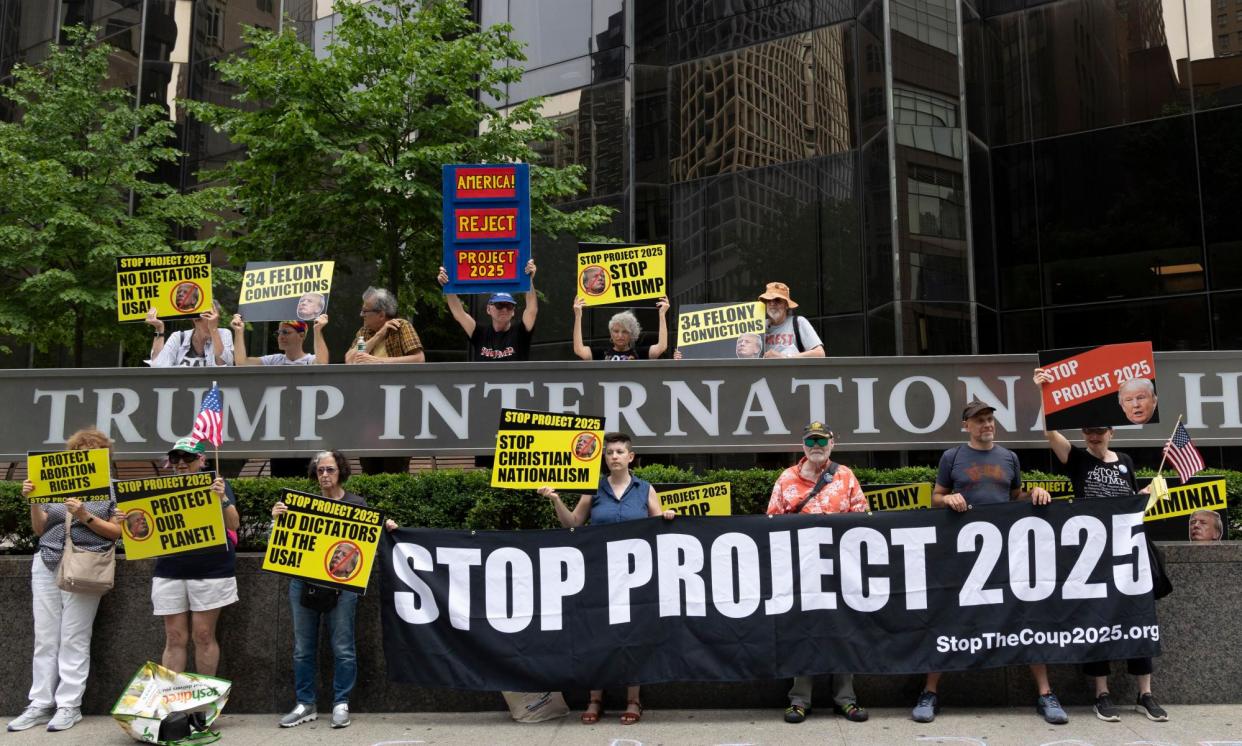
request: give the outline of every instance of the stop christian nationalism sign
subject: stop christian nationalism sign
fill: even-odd
[[[1141,525],[1146,496],[1036,506],[1022,502],[981,506],[963,514],[942,510],[847,514],[638,520],[570,531],[474,532],[402,529],[386,534],[381,543],[383,635],[390,679],[417,684],[483,690],[538,691],[676,681],[738,681],[830,672],[893,674],[983,668],[1031,662],[1066,663],[1159,655],[1150,559]]]

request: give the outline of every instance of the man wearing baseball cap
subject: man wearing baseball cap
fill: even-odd
[[[304,352],[304,342],[307,331],[307,323],[299,320],[284,321],[279,324],[276,333],[277,346],[280,352],[256,357],[247,356],[244,336],[245,326],[243,318],[240,314],[234,314],[230,324],[233,334],[233,344],[235,365],[241,366],[254,365],[294,365],[327,364],[329,360],[329,352],[321,331],[328,321],[327,314],[320,314],[314,322],[314,356]]]
[[[767,319],[767,329],[764,336],[764,358],[801,357],[826,357],[823,343],[810,322],[806,318],[789,313],[799,305],[790,297],[790,289],[785,283],[771,281],[758,299],[765,303]]]
[[[801,460],[781,473],[774,485],[767,511],[768,515],[808,513],[815,514],[853,512],[867,512],[868,503],[857,478],[848,467],[831,461],[830,456],[835,440],[834,432],[822,422],[813,421],[804,428]],[[868,712],[857,705],[853,684],[853,675],[849,673],[833,673],[831,677],[833,692],[834,710],[852,722],[862,722],[868,719]],[[802,723],[811,711],[813,676],[796,676],[788,695],[790,703],[784,716],[787,723]]]
[[[532,278],[530,288],[525,294],[525,307],[520,323],[513,323],[516,312],[516,301],[510,293],[498,292],[490,295],[486,309],[491,323],[479,324],[465,309],[459,297],[451,292],[444,295],[451,314],[470,338],[471,359],[475,361],[524,361],[529,359],[529,350],[538,311],[537,295],[534,286],[535,264],[533,259],[527,262],[524,272]],[[446,268],[441,265],[437,279],[441,286],[447,285],[449,280]]]
[[[968,402],[962,412],[963,429],[968,432],[968,443],[947,450],[942,455],[932,497],[933,508],[947,507],[955,511],[964,512],[977,505],[1002,503],[1014,500],[1028,500],[1037,505],[1047,505],[1051,500],[1049,493],[1038,486],[1028,493],[1021,489],[1022,480],[1019,461],[1015,453],[994,442],[996,426],[994,416],[995,408],[975,397]],[[1037,711],[1050,724],[1068,723],[1068,716],[1050,687],[1045,664],[1031,664],[1030,669],[1038,688]],[[916,722],[931,722],[939,710],[938,693],[939,672],[930,672],[911,716]]]

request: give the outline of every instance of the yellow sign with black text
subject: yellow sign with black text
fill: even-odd
[[[700,516],[731,516],[731,483],[725,482],[708,484],[695,485],[657,492],[662,510],[675,510],[679,515]]]
[[[215,472],[201,472],[193,474],[115,481],[114,485],[119,511],[123,513],[122,535],[127,559],[136,560],[196,551],[226,545],[227,540],[223,520],[223,510],[218,495],[210,488],[215,478]]]
[[[32,453],[27,455],[27,474],[34,487],[27,497],[31,503],[62,503],[69,497],[84,501],[108,500],[110,495],[110,449],[75,450],[51,453]]]
[[[764,334],[767,316],[763,303],[757,301],[744,303],[718,306],[702,310],[679,314],[677,332],[677,347],[683,347],[734,339],[745,334]]]
[[[598,417],[509,409],[503,409],[498,427],[491,486],[515,489],[535,489],[545,485],[560,489],[597,489],[603,452],[603,419]]]
[[[286,490],[281,499],[288,510],[275,519],[262,566],[263,570],[311,581],[317,584],[362,593],[366,591],[383,523],[381,514],[373,509],[294,490]]]
[[[933,486],[929,481],[920,483],[861,485],[871,511],[888,511],[930,509]]]
[[[658,298],[668,295],[666,278],[667,252],[665,244],[603,248],[598,245],[580,246],[577,267],[577,292],[588,307]]]
[[[153,307],[161,320],[195,317],[212,308],[212,270],[208,252],[153,255],[123,256],[117,258],[116,279],[118,322],[144,321],[149,309]]]
[[[1145,522],[1162,520],[1189,515],[1201,510],[1220,511],[1227,508],[1226,483],[1224,479],[1213,479],[1169,488],[1167,500],[1157,500],[1145,514],[1144,518]]]
[[[309,293],[326,294],[330,292],[334,265],[334,261],[267,263],[248,263],[243,274],[239,306],[267,301],[297,298]]]

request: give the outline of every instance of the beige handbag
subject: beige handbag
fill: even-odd
[[[115,543],[110,544],[105,551],[97,552],[77,549],[72,540],[71,533],[72,516],[66,511],[65,526],[65,544],[61,560],[57,568],[56,577],[57,586],[63,591],[101,595],[113,588],[115,571]]]

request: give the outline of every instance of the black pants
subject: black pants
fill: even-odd
[[[1132,658],[1126,661],[1128,674],[1136,676],[1151,674],[1153,670],[1153,662],[1151,657]],[[1082,670],[1085,675],[1095,677],[1106,677],[1110,674],[1111,661],[1094,661],[1082,665]]]

